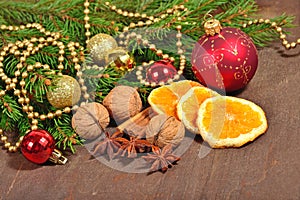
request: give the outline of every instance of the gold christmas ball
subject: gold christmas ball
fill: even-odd
[[[106,57],[108,53],[109,52],[114,49],[118,47],[118,45],[115,39],[111,36],[107,34],[103,34],[101,33],[92,37],[89,41],[87,45],[87,47],[90,51],[91,56],[93,59],[97,64],[106,65],[107,63],[105,60]]]
[[[63,75],[63,76],[53,80],[51,84],[53,88],[49,91],[47,93],[47,98],[50,104],[56,108],[60,108],[69,107],[77,103],[80,99],[81,93],[80,86],[76,79],[72,77],[67,75]]]

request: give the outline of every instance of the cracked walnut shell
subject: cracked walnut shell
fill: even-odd
[[[91,140],[95,139],[100,136],[104,132],[110,121],[109,114],[107,110],[102,104],[93,102],[94,103],[89,103],[82,107],[78,108],[77,112],[73,115],[72,120],[72,126],[80,137],[84,139]]]
[[[128,86],[117,86],[111,90],[108,95],[104,98],[103,103],[103,104],[108,110],[110,115],[117,123],[121,123],[125,121],[139,113],[142,108],[142,102],[140,97],[139,94],[135,88]]]
[[[185,128],[182,122],[177,120],[174,116],[168,116],[164,114],[160,114],[152,118],[147,126],[145,131],[146,133],[146,137],[147,141],[148,141],[154,145],[156,145],[161,148],[169,144],[176,146],[182,141],[185,135]]]

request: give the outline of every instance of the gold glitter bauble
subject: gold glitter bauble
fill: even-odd
[[[48,92],[47,93],[47,98],[51,105],[55,107],[56,108],[61,108],[73,106],[75,104],[80,100],[81,92],[80,86],[76,79],[72,77],[67,75],[63,75],[63,76],[53,80],[51,85],[54,86],[52,90]]]
[[[91,56],[96,63],[104,65],[109,64],[106,62],[111,62],[104,59],[107,57],[108,52],[118,47],[118,45],[115,39],[111,36],[107,34],[103,34],[101,33],[92,37],[89,41],[87,45],[87,47],[90,51]]]

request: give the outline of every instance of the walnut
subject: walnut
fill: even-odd
[[[161,148],[169,144],[171,144],[175,146],[179,144],[183,139],[185,135],[185,129],[183,123],[179,121],[173,116],[168,116],[164,114],[160,114],[152,118],[149,123],[145,130],[146,134],[146,139],[151,143],[160,147]]]
[[[117,123],[121,123],[134,116],[139,113],[142,108],[142,102],[140,97],[139,94],[135,88],[127,86],[118,86],[114,88],[113,88],[106,97],[105,97],[103,101],[103,105],[108,109],[110,115]]]
[[[110,121],[109,114],[107,110],[102,104],[93,102],[94,103],[89,103],[84,106],[79,108],[72,118],[72,126],[75,130],[78,135],[84,139],[91,140],[95,139],[100,136],[104,132]]]

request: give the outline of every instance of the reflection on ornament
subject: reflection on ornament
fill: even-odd
[[[213,36],[207,35],[202,36],[198,42],[196,43],[192,53],[192,68],[197,79],[203,84],[219,90],[224,90],[227,92],[231,92],[236,91],[245,87],[253,77],[256,71],[258,63],[258,57],[256,48],[250,37],[240,30],[235,28],[226,27],[222,29],[220,33]],[[214,32],[209,30],[208,30],[207,34]]]
[[[158,84],[161,82],[166,82],[170,79],[173,79],[177,72],[176,68],[169,62],[162,60],[163,61],[158,61],[156,62],[147,70],[146,79],[149,83],[153,83],[153,82]]]
[[[100,33],[92,37],[89,41],[87,45],[87,49],[91,50],[90,51],[91,56],[96,63],[100,65],[105,65],[109,62],[106,59],[107,53],[114,49],[115,49],[119,46],[118,45],[115,39],[111,36],[107,34]]]
[[[79,83],[73,77],[65,75],[62,76],[52,81],[53,90],[52,88],[48,93],[47,91],[47,98],[50,104],[56,108],[60,108],[69,107],[75,104],[80,100],[81,92]]]
[[[51,134],[44,130],[34,130],[25,135],[23,140],[21,144],[21,151],[25,158],[32,162],[37,164],[41,164],[45,162],[49,159],[53,152],[55,147],[55,141]]]

